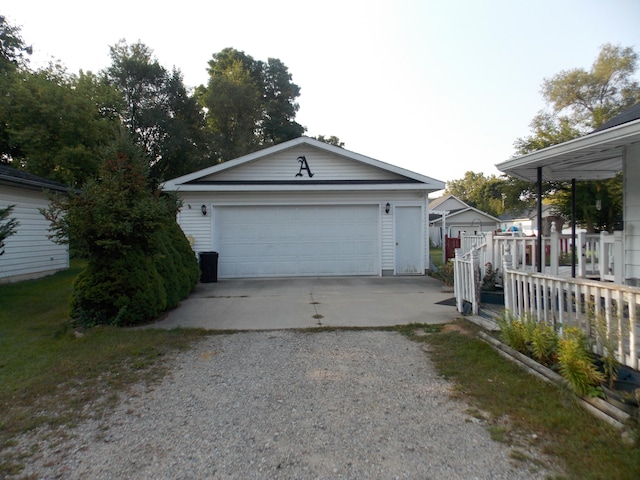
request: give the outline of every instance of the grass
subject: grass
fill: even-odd
[[[163,375],[163,360],[168,352],[186,348],[196,339],[206,334],[203,330],[138,330],[109,327],[97,327],[78,334],[72,329],[68,316],[67,300],[71,292],[73,280],[85,265],[76,261],[69,270],[39,280],[0,285],[0,479],[7,474],[19,472],[24,459],[14,458],[6,453],[5,448],[13,444],[16,435],[43,426],[54,429],[59,426],[71,425],[91,416],[100,415],[103,409],[117,400],[117,394],[138,381],[154,382]]]
[[[101,416],[127,387],[139,381],[156,382],[165,373],[164,362],[170,352],[186,348],[208,332],[201,330],[140,330],[104,327],[87,330],[80,336],[74,332],[68,319],[67,301],[73,280],[83,266],[75,261],[70,270],[44,279],[0,286],[0,478],[19,473],[28,457],[11,456],[6,448],[14,443],[17,435],[42,427],[53,430],[75,424],[86,418]],[[511,458],[515,462],[532,463],[527,451],[533,447],[559,460],[566,478],[593,479],[613,478],[623,480],[640,478],[640,447],[627,445],[621,438],[620,433],[573,404],[565,391],[536,379],[501,357],[474,335],[478,327],[462,321],[445,327],[430,325],[391,327],[377,330],[397,331],[416,341],[428,343],[431,358],[439,372],[454,384],[454,394],[469,404],[468,414],[487,423],[491,437],[512,446]],[[311,333],[338,329],[325,327],[305,330]]]
[[[416,335],[416,329],[403,329],[404,333],[414,340],[428,343],[431,358],[440,374],[455,384],[455,395],[471,405],[471,412],[481,411],[486,415],[490,434],[495,440],[509,443],[514,447],[512,458],[517,459],[523,456],[521,446],[538,448],[547,455],[557,458],[567,477],[560,478],[634,480],[640,478],[640,448],[637,441],[633,447],[623,440],[620,432],[592,416],[576,405],[566,391],[537,379],[503,358],[475,336],[476,326],[464,321],[459,321],[450,328],[428,335]]]
[[[439,268],[443,265],[443,253],[442,248],[436,248],[432,247],[431,249],[430,247],[430,252],[431,260],[436,267]]]

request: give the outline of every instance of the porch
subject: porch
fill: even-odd
[[[544,264],[538,269],[537,238],[512,235],[487,234],[483,236],[469,235],[462,237],[462,247],[456,250],[454,262],[454,288],[458,312],[491,317],[504,310],[516,317],[529,316],[553,326],[558,330],[569,327],[579,327],[592,340],[594,353],[604,355],[607,345],[613,345],[619,362],[635,369],[640,370],[640,323],[637,315],[640,310],[640,288],[624,285],[623,239],[621,234],[578,235],[574,251],[571,236],[552,231],[551,236],[542,238]],[[503,294],[504,305],[482,304],[483,288],[495,288]],[[570,261],[574,254],[577,262]]]

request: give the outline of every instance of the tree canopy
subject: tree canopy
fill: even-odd
[[[640,101],[640,86],[634,77],[638,62],[638,54],[630,47],[604,44],[590,70],[578,68],[563,71],[543,81],[541,92],[548,108],[539,112],[531,122],[531,135],[515,140],[516,155],[522,155],[576,138],[592,131],[622,111]],[[612,229],[622,219],[621,176],[609,180],[577,182],[576,195],[581,201],[577,202],[577,222],[589,232]],[[545,186],[546,196],[560,214],[568,218],[570,214],[569,187],[564,183],[550,183]],[[536,186],[522,182],[518,182],[524,196],[531,198]]]
[[[20,35],[20,29],[10,24],[0,15],[0,88],[5,94],[0,97],[0,160],[38,175],[75,186],[81,186],[96,175],[103,158],[105,145],[117,137],[122,126],[128,131],[136,144],[142,147],[151,177],[156,183],[243,155],[256,150],[301,136],[306,129],[295,120],[301,88],[294,83],[286,65],[277,57],[261,61],[232,47],[213,54],[209,63],[209,82],[193,91],[185,86],[179,68],[166,69],[155,56],[151,48],[139,41],[130,45],[123,39],[110,47],[111,64],[96,74],[89,72],[69,73],[62,65],[52,64],[34,71],[29,68],[28,55],[32,52]]]
[[[206,111],[207,122],[212,134],[212,154],[218,162],[229,160],[264,147],[299,137],[306,129],[295,121],[295,115],[299,107],[297,100],[300,94],[300,88],[292,82],[292,77],[284,63],[278,59],[270,58],[265,62],[257,60],[241,51],[231,48],[227,48],[213,55],[209,63],[209,80],[207,86],[201,85],[197,90],[197,95],[201,105]]]

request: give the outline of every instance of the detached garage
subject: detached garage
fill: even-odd
[[[428,193],[444,188],[444,183],[307,137],[301,137],[167,182],[163,186],[165,191],[177,192],[184,203],[177,219],[196,252],[215,251],[219,253],[218,278],[425,274],[429,263],[428,220]]]

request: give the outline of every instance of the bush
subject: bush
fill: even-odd
[[[189,295],[199,280],[200,272],[197,260],[188,241],[175,220],[167,223],[156,235],[153,245],[157,252],[154,257],[154,263],[161,276],[166,294],[167,308],[172,308],[178,305],[181,300]]]
[[[534,359],[538,362],[550,368],[556,367],[570,389],[579,395],[601,395],[601,389],[599,385],[605,378],[603,374],[599,372],[589,351],[589,345],[585,336],[579,328],[566,328],[560,338],[552,326],[536,320],[527,314],[522,318],[515,318],[505,311],[497,320],[500,328],[503,341],[512,348]]]
[[[138,324],[154,319],[164,310],[175,306],[192,291],[199,279],[199,268],[191,247],[176,221],[178,203],[175,198],[164,196],[150,184],[147,167],[140,152],[125,142],[117,147],[101,168],[97,179],[86,182],[82,193],[67,199],[53,199],[51,208],[44,213],[50,221],[58,241],[71,241],[88,254],[88,267],[76,280],[70,304],[72,318],[82,325],[111,324],[121,326]]]
[[[566,381],[569,388],[579,395],[583,396],[588,395],[600,395],[602,390],[599,384],[605,380],[604,375],[598,371],[588,350],[588,344],[585,336],[582,331],[576,328],[567,328],[559,342],[558,351],[559,369],[561,374]]]
[[[436,271],[432,273],[432,276],[442,281],[445,285],[450,286],[454,286],[454,264],[452,260],[449,260],[441,266]]]
[[[114,258],[91,259],[86,269],[76,277],[70,304],[71,314],[77,324],[88,327],[100,324],[110,324],[118,326],[134,325],[148,321],[158,316],[167,306],[167,297],[163,280],[152,259],[139,248],[127,249]]]

